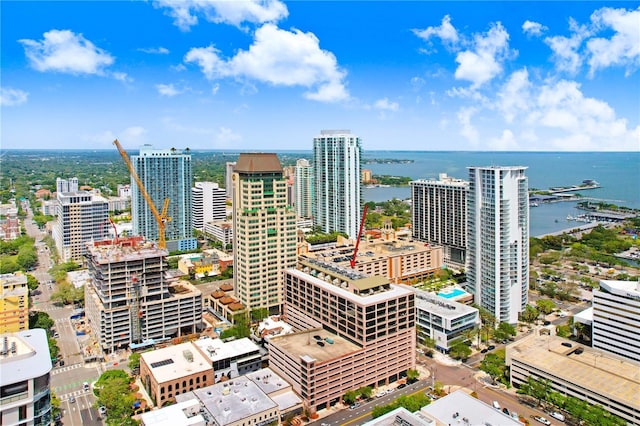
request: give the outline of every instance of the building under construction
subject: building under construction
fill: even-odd
[[[110,352],[122,348],[150,346],[155,342],[182,335],[196,332],[202,322],[202,293],[188,282],[175,280],[169,277],[166,261],[167,251],[159,248],[153,243],[144,241],[142,237],[131,237],[106,241],[87,243],[86,262],[91,278],[89,284],[85,285],[85,308],[88,321],[98,343],[103,351]]]

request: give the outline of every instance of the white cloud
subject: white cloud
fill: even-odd
[[[167,48],[161,47],[157,47],[159,48],[139,48],[138,50],[145,53],[154,54],[169,54],[170,52]]]
[[[589,39],[586,44],[586,48],[589,58],[590,76],[599,69],[615,65],[627,66],[629,73],[637,69],[640,64],[640,8],[629,11],[622,9],[603,8],[595,11],[591,16],[591,20],[595,27],[600,30],[613,31],[614,33],[609,39],[600,37]]]
[[[459,37],[456,29],[451,23],[451,19],[449,15],[445,15],[442,20],[440,26],[431,26],[421,30],[417,29],[413,29],[412,32],[417,36],[430,44],[433,36],[437,37],[447,46],[453,47],[458,43]]]
[[[155,86],[159,94],[163,96],[172,97],[180,94],[184,92],[184,89],[178,89],[172,84],[156,84]]]
[[[215,23],[224,23],[240,27],[242,23],[247,22],[258,24],[269,22],[276,22],[288,16],[287,6],[279,0],[247,0],[239,1],[223,0],[219,1],[209,0],[160,0],[155,2],[154,6],[168,9],[167,14],[174,19],[174,24],[184,31],[188,31],[190,27],[198,23],[198,15],[202,15],[207,21]]]
[[[388,98],[384,98],[377,100],[374,104],[374,108],[385,111],[391,111],[395,112],[399,110],[399,104],[396,102],[390,102]]]
[[[227,77],[259,81],[276,86],[300,86],[311,89],[305,93],[305,98],[326,102],[347,100],[349,96],[343,81],[346,75],[338,66],[336,58],[331,52],[320,49],[318,38],[312,33],[304,33],[298,30],[288,31],[282,30],[271,24],[266,24],[256,31],[254,41],[248,50],[238,51],[235,56],[226,61],[220,57],[220,51],[213,46],[202,48],[192,48],[185,56],[184,61],[188,63],[196,63],[208,79],[217,79]]]
[[[530,36],[539,36],[545,31],[549,28],[537,22],[527,20],[522,24],[522,29],[524,33]]]
[[[516,138],[512,131],[508,129],[504,129],[500,137],[490,139],[490,144],[489,149],[499,151],[511,150],[515,150],[520,148],[516,142]]]
[[[473,39],[472,50],[468,50],[458,53],[456,57],[456,61],[459,65],[455,72],[455,78],[472,82],[472,87],[478,87],[494,78],[502,72],[502,62],[516,52],[511,52],[508,45],[509,35],[500,22],[493,25],[486,34],[476,34]]]
[[[218,130],[218,134],[214,137],[218,145],[232,145],[242,141],[242,136],[234,132],[229,128],[221,126]]]
[[[580,46],[583,40],[590,35],[586,26],[581,26],[571,17],[569,23],[570,29],[572,33],[570,37],[560,36],[554,36],[545,38],[545,43],[551,48],[556,66],[558,70],[575,74],[582,64],[583,59],[579,51]]]
[[[460,134],[464,137],[470,142],[474,145],[478,144],[479,136],[478,130],[475,127],[471,122],[471,119],[478,109],[471,107],[462,107],[457,113],[457,117],[458,121],[461,126],[460,130]]]
[[[218,93],[219,89],[220,88],[219,83],[215,83],[212,87],[211,91],[212,95],[216,95]]]
[[[417,91],[421,89],[426,83],[426,82],[423,78],[415,76],[411,78],[410,83],[414,91]]]
[[[115,139],[118,139],[125,149],[135,147],[145,143],[146,141],[145,137],[148,131],[144,127],[138,126],[133,126],[116,133],[110,130],[108,130],[98,133],[90,135],[82,135],[81,139],[95,146],[106,147],[110,147]]]
[[[585,96],[582,92],[579,82],[568,80],[548,81],[537,84],[530,81],[527,71],[523,69],[513,73],[498,93],[495,100],[494,109],[500,110],[506,122],[519,126],[520,141],[527,142],[527,146],[521,146],[520,149],[528,149],[532,146],[536,149],[561,150],[628,150],[637,151],[640,146],[640,126],[630,128],[626,119],[618,118],[612,107],[604,101]],[[508,142],[504,135],[496,141]]]
[[[26,103],[28,99],[29,93],[19,89],[15,89],[7,87],[0,87],[0,106],[15,106],[20,105]]]
[[[44,38],[40,41],[26,39],[18,40],[24,47],[26,55],[32,67],[40,72],[53,71],[74,74],[90,74],[105,75],[104,69],[114,63],[114,58],[107,52],[97,47],[90,41],[84,38],[82,34],[76,34],[68,30],[51,30],[43,34]]]

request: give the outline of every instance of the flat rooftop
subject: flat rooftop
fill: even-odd
[[[231,380],[182,394],[176,396],[177,402],[181,402],[191,400],[194,396],[204,404],[206,410],[210,412],[219,426],[225,426],[262,412],[275,409],[279,406],[270,398],[253,382],[244,376],[240,376]]]
[[[218,338],[214,339],[210,338],[204,338],[193,342],[208,359],[208,363],[230,358],[235,358],[254,352],[259,352],[260,348],[248,338],[244,338],[231,341],[225,342]]]
[[[416,290],[416,294],[415,301],[416,307],[421,308],[427,311],[445,318],[454,318],[477,312],[478,312],[478,309],[428,292],[420,290]]]
[[[270,343],[276,345],[295,356],[318,362],[322,362],[341,357],[345,355],[362,349],[361,347],[339,336],[322,329],[311,329],[311,330],[280,336],[275,336],[271,338]],[[313,336],[318,336],[322,338],[324,346],[317,345],[318,340]],[[327,343],[326,338],[332,339],[333,344]]]
[[[620,401],[640,411],[640,363],[631,361],[608,353],[604,351],[596,350],[556,336],[540,335],[533,334],[507,346],[507,359],[516,359],[555,376],[561,379],[587,389],[596,390],[600,394],[613,400]],[[575,354],[577,347],[584,349],[581,354]],[[569,347],[561,345],[568,342],[573,346]]]
[[[357,259],[358,263],[366,263],[377,260],[381,261],[393,256],[413,254],[424,252],[430,252],[439,246],[431,245],[416,241],[395,239],[396,240],[385,240],[361,241],[358,248]],[[351,242],[346,245],[338,245],[321,250],[305,253],[306,256],[320,260],[331,262],[350,269],[350,263],[355,247],[354,243]]]
[[[489,425],[512,426],[523,426],[518,420],[513,419],[509,416],[478,399],[471,396],[462,390],[458,390],[442,398],[436,400],[421,409],[420,412],[435,419],[444,424],[465,424],[465,419],[467,419],[469,425]],[[457,414],[455,418],[453,416]]]
[[[182,402],[164,407],[158,410],[154,410],[141,414],[140,418],[143,425],[154,426],[178,426],[201,425],[205,424],[205,418],[198,412],[200,408],[199,402],[195,399]]]
[[[0,335],[0,348],[2,351],[0,354],[0,385],[4,386],[33,378],[42,376],[51,371],[52,365],[47,336],[45,330],[41,329],[31,329],[14,333],[9,333]]]
[[[158,248],[154,242],[146,241],[139,242],[132,245],[126,243],[135,239],[133,238],[122,238],[118,244],[103,242],[99,242],[99,244],[88,242],[86,245],[87,253],[93,257],[96,262],[100,264],[104,264],[127,261],[131,261],[143,259],[163,257],[168,255],[168,250]]]
[[[151,370],[158,383],[162,383],[193,374],[209,371],[212,369],[210,361],[203,356],[190,342],[142,353],[141,357]]]
[[[303,401],[293,391],[291,385],[282,378],[267,367],[254,372],[247,373],[245,376],[252,381],[267,395],[278,405],[281,412],[285,412],[288,410],[302,405]]]
[[[631,281],[609,280],[601,280],[600,285],[601,289],[614,294],[629,298],[640,299],[640,281]]]

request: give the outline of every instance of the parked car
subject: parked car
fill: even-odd
[[[408,385],[405,383],[401,384],[396,388],[398,389],[402,389],[406,387]]]
[[[358,402],[357,402],[353,404],[348,408],[351,410],[357,409],[361,404]]]
[[[384,391],[378,391],[380,392],[376,393],[376,397],[382,397],[386,395],[386,392]]]
[[[540,416],[532,416],[534,420],[535,420],[547,426],[550,426],[551,424],[551,422],[545,418]]]
[[[507,415],[510,415],[509,411],[505,406],[503,409],[502,407],[502,412]]]
[[[483,354],[488,352],[488,349],[486,348],[484,348],[479,352],[483,353]]]
[[[562,414],[558,412],[552,412],[551,411],[550,416],[562,422],[566,421],[565,420],[565,416]]]
[[[492,404],[495,409],[500,410],[501,410],[501,407],[497,400],[496,402],[495,399]]]
[[[495,349],[495,346],[493,345],[489,345],[487,349],[490,351]]]
[[[69,403],[74,403],[75,401],[75,397],[73,396],[72,395],[69,399]]]

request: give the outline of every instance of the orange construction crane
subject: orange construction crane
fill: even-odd
[[[352,269],[355,267],[357,255],[359,244],[362,234],[366,216],[368,208],[367,204],[364,205],[363,213],[361,221],[357,238],[354,250],[354,252],[350,261],[350,265]]]
[[[115,144],[119,152],[126,164],[140,191],[147,203],[158,225],[158,235],[159,233],[158,244],[159,248],[166,249],[165,228],[167,222],[171,221],[171,217],[167,216],[168,208],[170,200],[169,198],[165,198],[162,211],[158,212],[153,200],[146,190],[144,185],[135,170],[126,152],[122,147],[117,139],[113,143]]]

